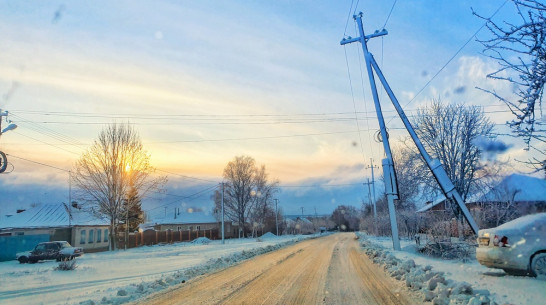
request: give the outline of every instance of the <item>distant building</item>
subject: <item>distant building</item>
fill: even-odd
[[[158,231],[164,231],[168,230],[177,231],[195,231],[218,230],[220,233],[221,227],[221,222],[216,219],[214,215],[203,212],[182,212],[176,209],[174,213],[167,213],[163,215],[156,216],[140,226],[141,231],[152,228]],[[233,226],[231,221],[226,220],[224,223],[225,237],[230,238],[237,235],[237,229]]]
[[[13,251],[24,251],[32,249],[38,243],[44,241],[66,241],[75,246],[82,247],[85,252],[101,251],[108,249],[109,241],[109,223],[107,220],[98,218],[86,211],[75,206],[68,207],[63,204],[46,204],[26,210],[3,219],[0,223],[0,259],[13,256],[15,258]]]

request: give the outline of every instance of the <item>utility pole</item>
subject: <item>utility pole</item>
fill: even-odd
[[[374,219],[375,221],[377,218],[376,204],[375,199],[376,201],[375,192],[375,188],[374,171],[374,167],[376,168],[378,167],[373,165],[373,160],[374,159],[370,158],[370,165],[366,168],[371,168],[372,181],[373,197],[372,195]]]
[[[388,136],[380,106],[373,71],[375,71],[398,114],[428,167],[434,176],[446,198],[454,200],[458,205],[474,233],[477,234],[479,229],[463,200],[451,181],[448,176],[440,161],[436,159],[432,159],[425,149],[399,103],[372,54],[368,50],[367,45],[367,41],[372,38],[387,35],[388,33],[385,29],[366,36],[363,29],[362,19],[363,13],[353,16],[358,25],[360,37],[356,38],[343,38],[340,43],[342,45],[357,42],[361,43],[366,63],[369,79],[381,132],[382,141],[385,149],[386,159],[382,160],[389,211],[391,222],[391,227],[393,234],[393,246],[395,250],[400,250],[393,200],[398,198],[396,175],[394,169],[394,165],[388,141]]]
[[[374,234],[378,235],[377,234],[377,220],[376,207],[375,200],[372,200],[371,190],[370,189],[370,185],[373,185],[373,182],[370,182],[369,178],[366,180],[369,182],[363,184],[368,186],[368,194],[369,200],[371,205],[373,205],[373,211],[374,215],[373,222],[373,226]]]
[[[127,249],[128,238],[129,230],[129,226],[128,222],[129,216],[128,218],[129,210],[129,202],[127,198],[126,201],[126,220],[125,224],[126,228],[125,237],[125,243],[124,247],[126,251]],[[176,217],[176,211],[175,213],[175,219]]]
[[[275,201],[275,211],[276,215],[275,213],[276,229],[276,235],[279,236],[278,221],[278,199],[274,199]]]
[[[71,221],[72,215],[71,210],[72,206],[71,193],[71,171],[69,171],[69,185],[68,200],[68,204],[69,222],[69,228],[71,228]]]
[[[224,182],[221,183],[222,188],[221,203],[221,225],[222,227],[221,232],[222,244],[225,244],[225,237],[224,232],[225,228],[224,221]]]
[[[373,183],[371,182],[370,181],[368,177],[367,181],[369,182],[362,184],[367,185],[368,189],[368,197],[370,205],[374,204],[372,202],[372,201],[370,185]],[[376,216],[375,213],[375,208],[374,210],[374,220]]]
[[[302,217],[303,219],[304,212],[304,208],[302,205],[301,209],[302,213]]]

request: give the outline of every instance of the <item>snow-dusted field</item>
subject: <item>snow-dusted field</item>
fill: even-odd
[[[70,271],[58,271],[53,269],[59,264],[54,261],[47,261],[34,264],[19,264],[16,260],[0,263],[0,304],[76,304],[83,301],[91,305],[90,299],[99,304],[101,300],[116,303],[133,300],[136,296],[131,292],[138,291],[142,294],[159,290],[178,283],[192,275],[211,270],[203,267],[211,264],[212,260],[217,260],[224,266],[243,259],[251,253],[259,253],[265,248],[304,239],[312,236],[281,236],[283,237],[266,238],[259,242],[255,239],[238,239],[226,240],[226,244],[222,246],[221,241],[213,241],[207,244],[178,243],[170,245],[134,248],[127,251],[106,252],[87,254],[77,259],[77,269]]]
[[[381,245],[387,249],[391,249],[391,253],[401,260],[410,259],[414,260],[416,264],[424,266],[428,265],[432,266],[435,271],[445,272],[446,278],[461,282],[468,282],[476,289],[486,289],[490,291],[494,300],[501,304],[544,304],[546,297],[546,281],[538,280],[534,278],[522,276],[513,276],[507,275],[503,270],[488,268],[479,264],[475,259],[465,263],[455,260],[445,260],[428,257],[416,252],[415,241],[401,240],[402,251],[392,251],[392,242],[391,238],[367,236],[371,241]]]

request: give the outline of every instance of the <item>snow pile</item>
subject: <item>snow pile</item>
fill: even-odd
[[[277,238],[278,236],[270,232],[268,232],[264,234],[259,238],[262,239],[266,239]]]
[[[373,243],[362,233],[357,233],[357,236],[367,256],[376,264],[382,265],[386,272],[394,278],[401,281],[405,281],[407,287],[415,291],[422,292],[424,302],[431,302],[435,305],[460,304],[463,305],[493,305],[497,303],[491,299],[489,290],[475,290],[469,283],[454,281],[446,278],[444,272],[439,272],[433,271],[430,265],[424,266],[416,265],[413,259],[403,260],[397,258],[387,250],[381,246]]]
[[[197,238],[190,243],[197,244],[208,244],[212,241],[211,240],[205,237],[201,237]]]

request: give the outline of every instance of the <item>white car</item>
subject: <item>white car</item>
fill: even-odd
[[[530,274],[542,278],[546,278],[546,213],[539,213],[521,217],[497,227],[489,229],[479,230],[478,237],[478,247],[476,251],[476,257],[479,263],[488,267],[501,269],[510,274]]]

